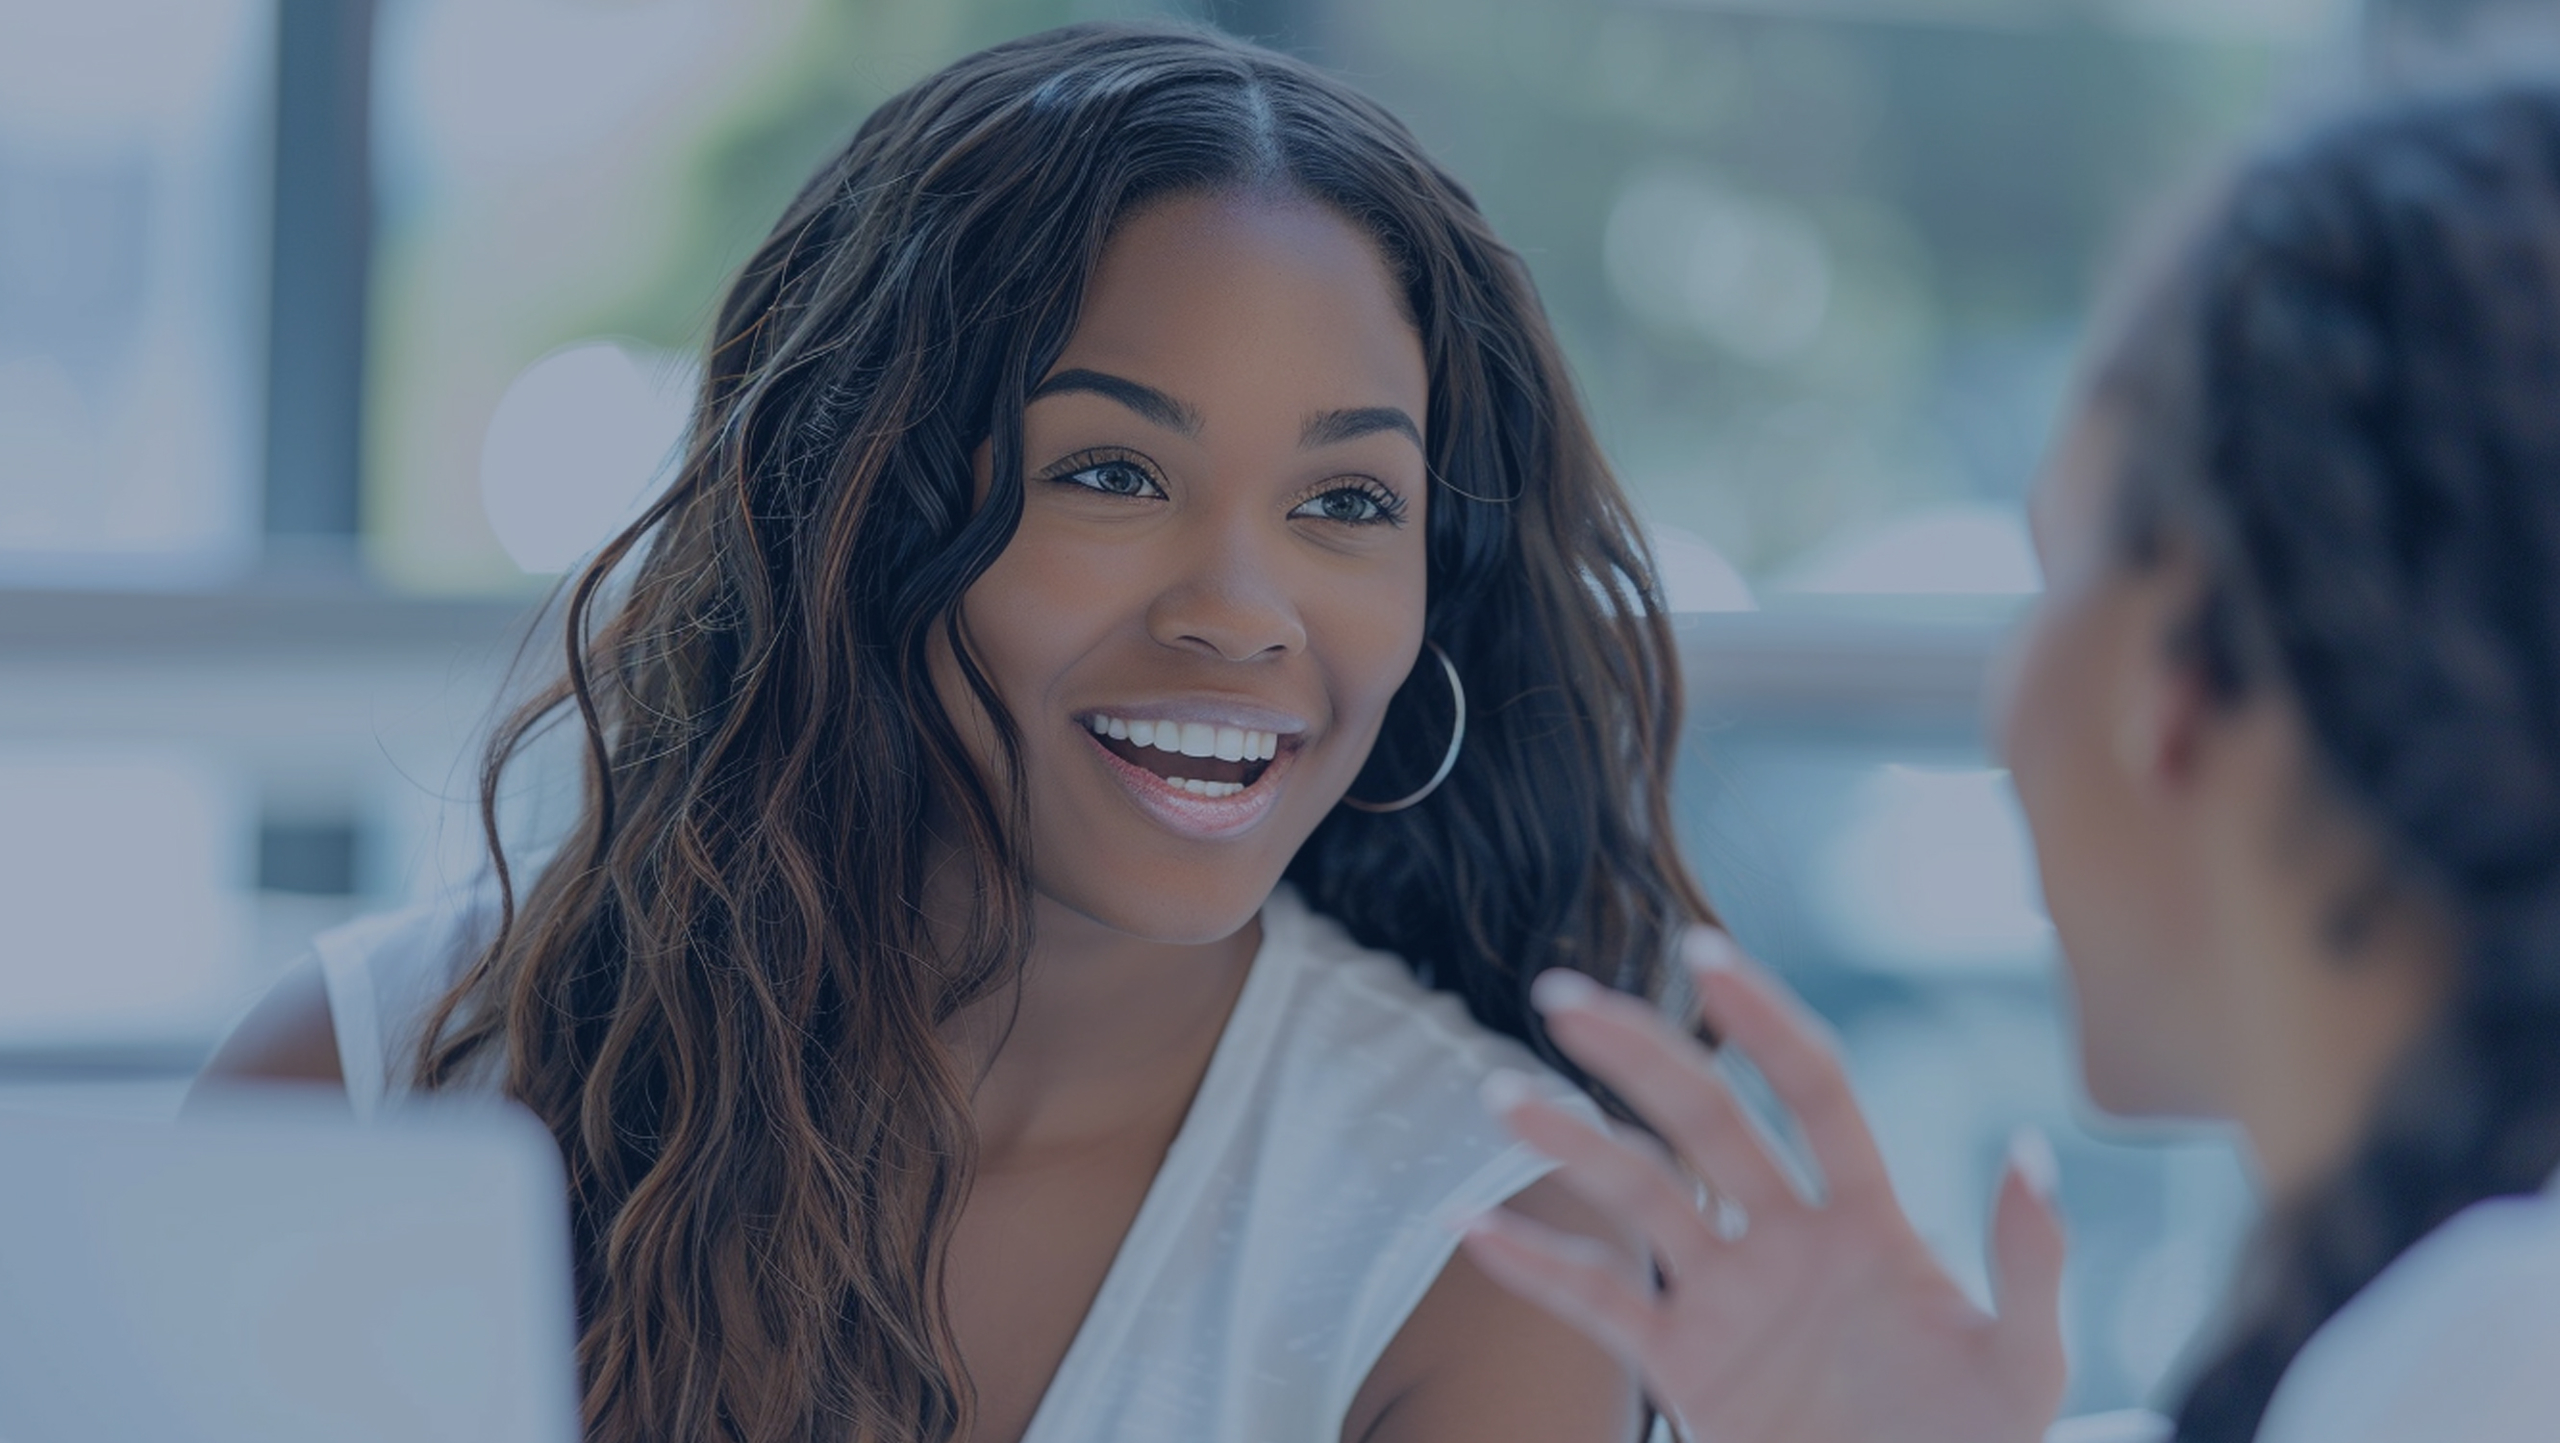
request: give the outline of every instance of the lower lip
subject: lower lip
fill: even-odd
[[[1246,790],[1223,797],[1205,797],[1174,786],[1165,778],[1121,758],[1085,733],[1110,771],[1143,812],[1171,830],[1193,838],[1210,840],[1236,836],[1257,824],[1276,802],[1280,781],[1294,760],[1296,748],[1283,748]]]

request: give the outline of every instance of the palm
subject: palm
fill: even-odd
[[[1639,1285],[1584,1253],[1511,1220],[1487,1220],[1469,1240],[1485,1269],[1617,1350],[1642,1370],[1652,1396],[1696,1443],[1849,1443],[1875,1439],[1985,1443],[2038,1437],[2060,1402],[2063,1372],[2054,1297],[2062,1254],[2058,1225],[2027,1183],[2014,1174],[2004,1182],[1995,1226],[2000,1313],[1984,1314],[1950,1279],[1904,1218],[1836,1060],[1814,1024],[1769,985],[1728,968],[1706,978],[1713,1020],[1760,1065],[1805,1130],[1828,1193],[1818,1206],[1799,1197],[1767,1152],[1703,1049],[1673,1033],[1638,1002],[1605,994],[1546,999],[1556,1040],[1641,1110],[1686,1168],[1747,1215],[1747,1227],[1720,1234],[1660,1146],[1636,1135],[1604,1136],[1560,1109],[1512,1091],[1502,1108],[1520,1134],[1560,1161],[1566,1181],[1644,1236],[1663,1274],[1660,1288]]]

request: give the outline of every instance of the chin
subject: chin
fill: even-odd
[[[2161,1088],[2142,1075],[2142,1070],[2094,1050],[2084,1041],[2081,1046],[2081,1075],[2085,1094],[2092,1107],[2108,1118],[2129,1122],[2164,1121],[2183,1115],[2169,1103]]]
[[[1275,803],[1237,836],[1185,836],[1131,808],[1126,800],[1106,792],[1098,799],[1070,793],[1034,799],[1034,887],[1041,897],[1109,930],[1138,941],[1167,946],[1194,946],[1222,942],[1250,924],[1279,882],[1289,862],[1316,825],[1302,813],[1310,797],[1283,789],[1268,800]],[[1324,777],[1291,778],[1285,765],[1265,785],[1306,780],[1322,785]]]
[[[1226,939],[1251,923],[1279,880],[1277,870],[1237,867],[1199,870],[1150,885],[1131,887],[1124,875],[1106,881],[1084,878],[1034,878],[1040,896],[1115,932],[1150,943],[1179,946],[1211,944]]]
[[[2202,1104],[2196,1071],[2161,1045],[2170,1038],[2137,1002],[2102,987],[2092,987],[2079,966],[2070,967],[2081,1077],[2087,1100],[2105,1116],[2128,1122],[2192,1121],[2210,1113]]]

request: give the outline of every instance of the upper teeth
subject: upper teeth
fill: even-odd
[[[1205,723],[1123,719],[1095,713],[1087,721],[1093,733],[1195,758],[1214,758],[1231,761],[1258,761],[1276,758],[1278,739],[1277,733]]]

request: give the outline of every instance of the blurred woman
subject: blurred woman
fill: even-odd
[[[215,1077],[317,1077],[369,1113],[412,1090],[506,1093],[550,1124],[570,1174],[588,1437],[597,1440],[1530,1443],[1634,1436],[1640,1401],[1620,1364],[1459,1260],[1445,1218],[1497,1204],[1606,1243],[1609,1231],[1475,1105],[1481,1077],[1540,1055],[1527,981],[1552,964],[1646,995],[1675,930],[1707,914],[1674,849],[1666,795],[1681,698],[1663,605],[1626,502],[1598,454],[1522,265],[1392,117],[1301,63],[1192,30],[1084,26],[976,54],[885,104],[794,201],[721,307],[681,474],[569,592],[565,680],[500,733],[483,778],[493,849],[500,781],[527,738],[565,717],[586,742],[584,806],[566,843],[484,894],[329,936],[212,1064]]]
[[[2029,822],[2073,991],[2088,1092],[2114,1114],[2236,1120],[2269,1201],[2225,1318],[2175,1411],[2181,1443],[2552,1439],[2560,1428],[2560,798],[2560,89],[2528,88],[2410,103],[2350,119],[2246,167],[2166,274],[2139,289],[2034,500],[2047,588],[2015,646],[1998,735]],[[2034,1439],[2064,1391],[2056,1302],[2063,1243],[2030,1148],[2000,1189],[1992,1228],[1996,1312],[1978,1312],[1939,1269],[1898,1209],[1832,1048],[1802,1009],[1710,934],[1693,942],[1707,1025],[1760,1065],[1802,1123],[1824,1183],[1819,1203],[1795,1194],[1700,1051],[1633,1003],[1559,973],[1537,987],[1558,1042],[1629,1099],[1671,1146],[1604,1137],[1508,1081],[1490,1091],[1520,1133],[1565,1162],[1574,1187],[1647,1237],[1665,1281],[1649,1288],[1530,1223],[1493,1215],[1470,1234],[1480,1264],[1641,1367],[1653,1396],[1700,1440]]]

